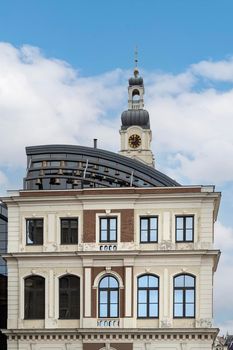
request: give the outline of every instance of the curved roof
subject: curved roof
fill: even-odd
[[[121,129],[126,129],[130,126],[131,126],[135,125],[140,126],[145,129],[150,129],[150,123],[149,114],[147,110],[141,109],[130,109],[125,111],[121,114],[121,118],[122,124]]]
[[[143,187],[180,186],[176,181],[155,169],[136,160],[108,151],[96,148],[73,145],[44,145],[42,146],[34,146],[26,148],[28,163],[27,174],[24,180],[24,188],[29,190],[34,189],[64,189],[94,187]]]

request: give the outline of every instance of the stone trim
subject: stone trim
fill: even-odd
[[[203,341],[207,341],[214,340],[216,335],[214,334],[198,333],[200,332],[189,334],[191,333],[179,333],[159,334],[138,332],[136,333],[111,333],[113,334],[106,333],[95,332],[87,334],[66,334],[62,333],[58,334],[57,333],[51,334],[27,334],[29,333],[21,334],[7,334],[8,340],[13,341],[21,340],[26,341],[34,341],[36,340],[41,341],[45,341],[49,340],[54,341],[60,341],[69,340],[67,341],[76,340],[81,340],[87,342],[96,342],[108,340],[109,341],[126,341],[130,342],[134,341],[157,340],[165,340],[163,341],[174,340]]]
[[[147,340],[193,340],[201,341],[199,340],[207,341],[214,340],[219,332],[219,328],[191,328],[185,329],[181,328],[145,329],[134,329],[130,328],[126,329],[113,329],[115,328],[107,329],[97,329],[93,328],[89,329],[52,329],[48,330],[44,329],[27,329],[19,329],[3,330],[3,333],[7,336],[9,340],[29,340],[27,341],[36,340],[81,340],[85,342],[96,342],[108,340],[130,341],[140,340],[138,341]]]
[[[104,195],[121,194],[119,195],[126,194],[160,194],[183,193],[201,193],[201,186],[196,187],[165,187],[167,188],[161,187],[155,187],[144,189],[146,188],[123,188],[117,189],[119,188],[111,189],[113,188],[107,189],[95,189],[73,190],[72,191],[66,190],[46,190],[40,191],[30,190],[20,191],[19,193],[20,197],[34,197],[57,196],[73,196],[96,195]]]

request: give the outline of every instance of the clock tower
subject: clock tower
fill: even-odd
[[[121,147],[120,154],[140,161],[147,165],[154,166],[154,157],[152,152],[150,148],[152,137],[152,133],[150,128],[150,124],[149,113],[144,108],[144,87],[143,78],[139,76],[139,72],[136,64],[134,71],[134,76],[129,79],[128,92],[128,110],[124,111],[121,116],[122,125],[120,130],[121,140]]]

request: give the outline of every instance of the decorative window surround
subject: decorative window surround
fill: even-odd
[[[120,213],[116,213],[106,212],[108,213],[104,213],[96,214],[96,242],[98,245],[105,245],[110,243],[111,244],[118,245],[121,241],[121,218]],[[115,242],[101,242],[100,237],[100,219],[103,218],[112,218],[110,217],[118,219],[117,220],[117,241]]]

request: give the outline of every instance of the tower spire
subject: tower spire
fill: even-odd
[[[122,125],[120,130],[121,140],[121,147],[120,154],[124,155],[128,157],[136,159],[150,166],[154,166],[154,158],[150,146],[152,137],[152,133],[150,127],[150,120],[148,111],[144,109],[144,85],[143,78],[139,75],[138,64],[138,50],[137,45],[134,52],[134,70],[133,74],[134,76],[129,79],[128,92],[128,110],[124,111],[121,116]]]
[[[134,76],[136,79],[139,75],[138,64],[138,48],[136,45],[134,53],[134,61],[135,65],[134,72]]]
[[[135,67],[136,69],[138,65],[138,49],[137,45],[136,45],[134,53],[134,57]]]

